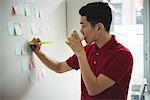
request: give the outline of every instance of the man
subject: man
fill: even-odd
[[[111,9],[107,3],[99,2],[95,2],[87,4],[80,9],[79,12],[81,16],[81,32],[84,36],[87,44],[85,47],[83,47],[79,38],[79,37],[75,31],[73,32],[66,42],[70,48],[74,51],[75,54],[63,62],[60,62],[49,59],[40,51],[40,43],[39,45],[40,40],[34,38],[32,41],[34,44],[33,50],[42,62],[49,68],[58,73],[62,73],[74,69],[78,70],[79,68],[81,72],[81,99],[84,100],[127,100],[128,89],[132,71],[133,59],[131,54],[129,50],[119,43],[116,40],[114,35],[110,35],[109,32],[112,19],[112,16]]]

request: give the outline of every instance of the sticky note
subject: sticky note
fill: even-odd
[[[21,72],[26,72],[28,69],[28,64],[27,60],[23,59],[21,62]]]
[[[18,56],[22,55],[21,54],[21,42],[19,41],[17,41],[16,44],[15,54]]]
[[[28,52],[28,46],[27,42],[23,42],[25,43],[22,43],[22,48],[21,49],[22,55],[26,55]]]
[[[15,14],[13,15],[19,14],[19,10],[17,5],[13,5],[12,8],[12,14]]]
[[[19,23],[20,29],[23,35],[25,32],[25,28],[24,23]]]
[[[43,78],[47,77],[47,74],[45,69],[42,69],[42,76]]]
[[[15,34],[18,35],[22,35],[22,33],[21,28],[19,23],[15,23],[14,26]]]
[[[39,30],[38,25],[36,23],[32,23],[31,26],[31,30],[33,34],[37,34],[40,33]]]
[[[19,13],[17,14],[20,15],[25,16],[25,12],[24,5],[21,3],[19,3],[18,6]]]
[[[36,82],[37,78],[36,71],[30,71],[29,76],[29,83],[32,84]]]
[[[35,16],[36,18],[40,18],[40,11],[36,6],[34,9]]]
[[[48,23],[44,23],[43,26],[43,32],[45,33],[49,33],[50,31],[50,27]]]
[[[28,5],[25,5],[25,15],[27,16],[31,16],[31,12],[30,9]]]
[[[39,18],[45,17],[44,16],[42,10],[39,10]]]
[[[12,7],[12,14],[15,15],[20,15],[25,16],[25,9],[23,4],[22,3],[18,3],[20,4],[14,5]]]
[[[29,68],[30,70],[34,70],[35,69],[35,65],[33,59],[33,55],[31,53],[29,56]]]
[[[40,73],[38,73],[38,79],[39,81],[42,80],[42,74]]]
[[[14,23],[12,22],[8,22],[8,34],[10,35],[14,35]]]

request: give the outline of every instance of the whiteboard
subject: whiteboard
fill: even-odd
[[[77,100],[80,98],[79,93],[80,81],[80,76],[79,72],[74,71],[65,73],[60,75],[48,69],[37,57],[34,53],[32,57],[34,61],[35,67],[31,70],[28,65],[29,63],[29,59],[31,52],[25,49],[23,45],[29,41],[34,37],[38,37],[44,41],[51,41],[55,43],[48,45],[42,45],[42,50],[47,56],[57,60],[64,60],[71,56],[73,52],[69,48],[65,43],[66,35],[66,4],[65,0],[8,0],[0,0],[1,13],[2,17],[0,17],[1,27],[1,33],[0,38],[2,42],[1,49],[1,55],[0,59],[2,63],[1,64],[0,74],[3,74],[2,81],[2,100],[13,100],[11,99],[18,100],[61,100],[62,98],[66,100]],[[28,10],[24,13],[24,9]],[[35,22],[38,26],[36,28]],[[28,12],[29,8],[31,12]],[[40,17],[38,16],[40,11]],[[44,77],[42,76],[44,72]]]

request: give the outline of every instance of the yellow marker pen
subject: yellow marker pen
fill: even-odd
[[[49,42],[51,41],[46,42],[42,41],[44,42],[39,42],[39,44],[52,44],[54,42]],[[30,46],[31,45],[35,44],[33,42],[29,42]]]

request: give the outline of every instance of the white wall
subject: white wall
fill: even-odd
[[[150,34],[149,36],[150,30],[149,26],[150,24],[150,18],[149,20],[150,15],[149,11],[150,7],[150,3],[149,0],[144,0],[144,76],[147,80],[147,82],[150,82]],[[150,87],[148,87],[148,90],[150,94]]]
[[[26,42],[24,41],[30,40],[34,37],[39,37],[43,40],[50,40],[54,42],[54,44],[48,45],[46,47],[46,45],[42,47],[43,52],[49,57],[53,58],[57,60],[63,60],[68,58],[72,53],[71,51],[65,43],[66,35],[66,14],[65,1],[63,0],[55,0],[57,1],[51,0],[32,0],[36,2],[31,2],[27,3],[31,8],[34,7],[38,7],[42,10],[45,17],[41,20],[47,22],[50,24],[50,32],[48,33],[42,34],[31,34],[30,31],[30,24],[39,20],[33,17],[16,16],[12,16],[11,13],[11,6],[16,3],[17,0],[1,0],[0,3],[0,7],[2,7],[2,11],[0,11],[2,16],[0,21],[2,24],[1,36],[0,37],[3,39],[0,39],[2,41],[1,49],[0,54],[1,52],[0,60],[2,61],[1,66],[2,66],[2,70],[0,70],[0,73],[3,74],[3,83],[2,100],[79,100],[80,98],[80,75],[79,71],[75,72],[76,71],[71,71],[60,75],[50,70],[43,65],[35,55],[33,55],[36,67],[34,71],[27,70],[26,72],[21,72],[21,61],[24,59],[28,59],[30,55],[26,55],[16,56],[15,53],[15,45],[17,41],[21,41]],[[7,24],[9,21],[23,23],[24,25],[25,34],[20,36],[10,36],[8,35]],[[39,81],[36,78],[35,81],[31,83],[29,83],[29,77],[32,71],[32,76],[36,76],[37,78],[37,73],[43,68],[45,69],[47,73],[47,77]],[[10,1],[12,2],[7,2]]]
[[[67,34],[69,35],[72,29],[76,29],[76,30],[80,31],[80,20],[79,9],[83,6],[90,2],[94,2],[99,1],[101,0],[67,0]]]
[[[2,96],[2,89],[1,91],[2,87],[2,57],[0,57],[0,100],[1,100]],[[0,43],[2,43],[2,38],[1,33],[2,35],[1,31],[1,27],[2,21],[1,23],[2,17],[2,12],[1,8],[2,10],[1,4],[0,7]],[[0,56],[2,56],[2,51],[0,46]],[[1,0],[0,0],[0,4],[2,3]]]

